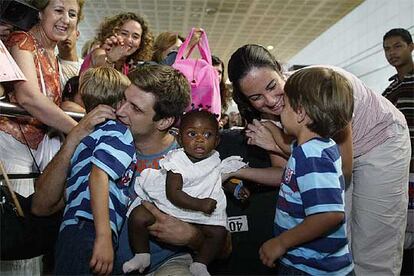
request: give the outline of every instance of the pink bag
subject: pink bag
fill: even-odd
[[[195,28],[193,28],[180,48],[175,61],[172,66],[184,74],[188,80],[191,86],[191,104],[187,109],[187,111],[192,109],[200,107],[218,115],[219,117],[221,114],[221,104],[219,80],[218,74],[212,65],[212,61],[210,49],[205,31],[201,29],[202,33],[201,38],[197,45],[202,59],[198,59],[182,58],[194,33]],[[190,55],[193,49],[192,47],[188,55]]]

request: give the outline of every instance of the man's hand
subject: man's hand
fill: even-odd
[[[114,255],[111,237],[110,235],[106,236],[97,236],[95,240],[94,245],[92,257],[90,262],[90,266],[94,273],[98,274],[107,275],[111,274],[113,267]]]
[[[238,196],[242,202],[246,201],[250,196],[250,192],[247,188],[243,186],[243,187],[240,188]]]
[[[275,260],[279,258],[285,254],[287,249],[286,248],[283,244],[280,238],[276,237],[269,240],[264,243],[259,250],[259,255],[261,260],[263,264],[271,268],[275,267],[275,263],[274,265]]]
[[[193,249],[197,249],[203,239],[203,236],[199,230],[195,226],[163,213],[151,203],[144,201],[141,203],[152,213],[156,220],[155,223],[148,227],[148,229],[151,235],[156,237],[159,240],[166,243],[179,246],[188,246]]]

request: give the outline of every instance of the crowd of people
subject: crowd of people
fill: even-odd
[[[92,40],[86,45],[82,54],[77,53],[78,25],[82,18],[83,0],[34,0],[34,4],[39,11],[39,21],[28,31],[16,30],[8,24],[0,22],[0,37],[27,80],[5,84],[7,100],[24,108],[32,117],[0,117],[0,159],[9,173],[42,172],[37,180],[23,179],[11,181],[13,191],[32,200],[27,213],[42,217],[60,213],[58,235],[48,253],[39,251],[52,261],[51,273],[60,275],[141,273],[151,275],[210,275],[209,265],[216,259],[227,259],[233,251],[226,209],[228,197],[244,203],[252,194],[245,182],[279,191],[273,203],[262,202],[262,209],[274,208],[273,236],[261,241],[256,257],[276,275],[400,275],[404,249],[414,248],[413,196],[414,170],[412,150],[413,137],[414,45],[410,33],[404,29],[392,29],[383,36],[384,55],[397,72],[382,95],[373,91],[352,73],[331,65],[314,65],[292,72],[284,72],[275,57],[264,47],[254,44],[243,45],[232,54],[227,67],[231,87],[225,83],[225,64],[218,56],[211,57],[220,88],[221,114],[214,114],[204,107],[187,109],[191,104],[191,87],[185,75],[172,67],[184,38],[176,32],[166,31],[154,38],[146,18],[133,12],[123,12],[104,19]],[[243,147],[258,147],[266,153],[261,158],[270,160],[270,166],[258,168],[248,165],[249,161],[235,155],[221,160],[217,146],[230,137],[229,132],[245,137]],[[32,259],[1,261],[0,268],[3,273],[42,274],[41,256]],[[39,167],[38,153],[52,146],[51,139],[55,139],[53,154]],[[63,111],[86,113],[78,123]],[[197,29],[188,49],[199,42],[203,29]],[[238,111],[228,111],[232,99],[237,105]],[[39,227],[27,222],[24,227]]]

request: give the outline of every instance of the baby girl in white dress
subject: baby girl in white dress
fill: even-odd
[[[210,275],[207,270],[207,266],[216,256],[223,247],[227,232],[226,198],[222,186],[222,174],[234,172],[246,166],[241,157],[232,156],[221,161],[218,153],[215,149],[219,142],[218,122],[215,115],[205,110],[194,110],[185,114],[182,119],[179,132],[178,141],[183,148],[170,151],[165,158],[159,161],[161,170],[145,169],[136,180],[135,189],[138,196],[128,210],[129,222],[130,240],[136,253],[134,257],[122,266],[125,273],[136,270],[142,272],[150,263],[148,232],[147,227],[155,222],[153,215],[141,204],[142,199],[153,202],[161,211],[187,222],[196,224],[205,235],[205,239],[190,268],[192,275]]]

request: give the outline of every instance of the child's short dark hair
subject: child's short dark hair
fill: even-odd
[[[120,101],[124,99],[124,93],[131,83],[127,77],[115,69],[108,67],[98,67],[89,69],[81,74],[79,88],[86,112],[88,112],[100,104],[111,105],[114,109]]]
[[[401,28],[394,28],[389,31],[384,35],[383,40],[384,41],[389,38],[392,37],[398,36],[402,38],[407,44],[409,44],[413,43],[412,37],[409,31],[405,29]]]
[[[219,130],[219,126],[216,115],[204,109],[195,109],[185,113],[182,117],[180,123],[180,132],[182,128],[183,127],[190,122],[194,118],[202,118],[207,120],[212,124],[217,134]]]
[[[354,105],[353,92],[352,87],[345,77],[331,69],[325,68],[311,67],[299,70],[289,77],[285,85],[284,89],[293,110],[297,111],[299,107],[302,107],[312,121],[307,126],[310,130],[325,138],[330,138],[343,129],[352,119]]]
[[[74,99],[79,90],[79,76],[74,76],[67,81],[62,92],[62,100],[65,101],[74,101]]]

